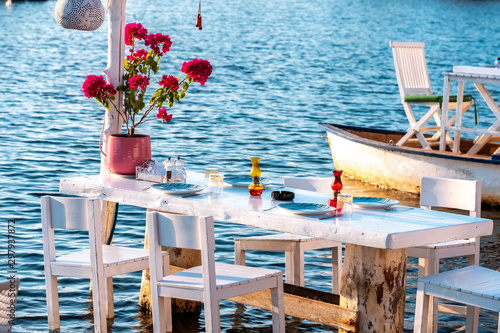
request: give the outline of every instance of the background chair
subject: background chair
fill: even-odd
[[[425,43],[417,42],[397,42],[391,41],[390,45],[392,49],[395,69],[402,103],[410,126],[407,130],[407,132],[395,145],[402,145],[415,135],[423,148],[428,149],[433,149],[430,147],[439,145],[441,122],[441,118],[438,112],[441,108],[443,100],[443,95],[433,95],[429,77],[424,50]],[[421,105],[428,106],[431,108],[417,121],[410,105]],[[465,113],[473,104],[471,95],[464,95],[461,114]],[[449,109],[456,109],[456,96],[450,96]],[[424,126],[432,118],[435,120],[436,126]],[[455,122],[456,114],[448,121],[447,126],[451,126]],[[433,137],[425,137],[423,132],[434,132]],[[452,140],[449,134],[446,139],[450,145]]]
[[[470,216],[475,216],[479,217],[481,213],[481,181],[426,177],[422,177],[420,193],[420,202],[421,208],[431,209],[433,207],[438,207],[456,209],[468,211]],[[439,265],[440,259],[445,258],[464,256],[468,256],[468,265],[478,265],[479,261],[480,241],[478,237],[469,239],[453,241],[417,247],[408,248],[408,256],[419,258],[418,277],[439,273]],[[455,306],[440,304],[438,308],[437,299],[432,301],[430,315],[433,319],[428,322],[429,329],[437,332],[437,311],[450,312],[457,312],[466,315],[466,309]],[[475,309],[474,314],[477,330],[477,319],[479,315],[479,310]]]
[[[235,263],[239,265],[245,265],[245,255],[247,250],[272,251],[278,251],[285,252],[285,275],[286,283],[292,284],[300,286],[304,286],[304,251],[331,248],[332,254],[332,293],[339,294],[340,288],[340,282],[342,271],[342,242],[285,233],[242,238],[235,238]],[[328,178],[284,177],[284,187],[301,189],[324,193],[332,193],[331,184],[333,178]]]
[[[95,332],[107,332],[107,324],[104,315],[111,319],[114,315],[112,276],[149,269],[149,255],[147,250],[109,245],[103,245],[101,232],[102,228],[102,216],[101,201],[81,198],[71,198],[43,196],[41,200],[41,206],[45,277],[48,317],[49,330],[59,329],[60,323],[57,276],[62,276],[92,279],[92,288]],[[64,255],[57,256],[55,242],[55,229],[81,230],[89,232],[89,248]]]
[[[16,302],[20,281],[19,277],[12,280],[8,280],[4,282],[0,283],[0,333],[10,333],[12,329],[12,321],[16,318],[11,316],[15,314],[15,304]]]
[[[215,250],[215,242],[213,218],[209,217],[188,216],[149,212],[147,216],[147,221],[149,238],[151,291],[154,332],[166,332],[172,330],[172,319],[170,298],[185,299],[204,302],[205,326],[206,332],[215,333],[220,332],[219,300],[271,288],[273,332],[285,332],[284,309],[283,276],[282,271],[240,266],[215,262],[214,254]],[[202,250],[202,265],[169,275],[169,265],[162,264],[161,255],[161,246],[175,247]]]
[[[492,311],[500,312],[500,272],[474,265],[429,276],[419,278],[418,283],[415,317],[414,332],[418,333],[427,331],[428,312],[432,297],[444,298],[453,301],[467,304],[466,332],[477,332],[478,328],[478,318],[471,315],[477,307],[488,309]],[[500,333],[500,317],[499,317],[497,333]]]

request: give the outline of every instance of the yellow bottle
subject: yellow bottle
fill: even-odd
[[[250,173],[251,177],[252,175],[253,183],[248,186],[249,192],[252,196],[259,196],[262,194],[264,187],[260,184],[260,180],[261,172],[259,165],[260,158],[258,157],[251,157],[252,164],[252,168]]]

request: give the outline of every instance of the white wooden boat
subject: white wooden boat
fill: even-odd
[[[327,136],[335,167],[343,170],[346,175],[372,183],[404,191],[419,193],[420,178],[424,176],[482,180],[482,202],[494,205],[500,205],[500,160],[491,155],[500,146],[496,144],[488,144],[475,156],[435,150],[427,150],[420,148],[418,141],[413,142],[409,141],[403,146],[394,145],[406,133],[403,132],[347,126],[322,123],[318,125],[327,131]],[[473,145],[471,140],[462,140],[460,146],[464,151]]]

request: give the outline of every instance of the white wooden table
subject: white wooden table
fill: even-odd
[[[470,155],[474,155],[478,153],[485,144],[489,142],[492,136],[500,136],[500,109],[484,85],[485,84],[500,84],[500,68],[475,67],[467,66],[455,66],[452,73],[443,73],[444,77],[442,116],[442,124],[446,124],[448,119],[448,109],[450,90],[450,84],[453,80],[457,82],[457,110],[460,110],[463,98],[464,88],[464,83],[468,82],[473,83],[488,106],[495,116],[497,120],[487,129],[479,129],[462,127],[461,120],[461,114],[457,112],[456,123],[452,126],[441,126],[440,151],[445,150],[446,146],[445,139],[449,131],[454,132],[453,145],[452,152],[460,152],[460,138],[461,132],[468,132],[478,134],[475,143],[466,153]],[[494,152],[499,154],[499,151]]]
[[[60,186],[61,193],[94,198],[180,214],[211,215],[218,221],[223,221],[309,236],[326,238],[346,243],[345,258],[342,280],[341,305],[353,309],[360,309],[360,332],[370,331],[387,332],[403,332],[406,283],[406,248],[470,237],[477,237],[491,234],[493,229],[493,221],[486,219],[400,206],[394,207],[390,212],[383,209],[367,209],[355,208],[352,217],[338,217],[317,221],[317,217],[292,215],[278,208],[267,211],[262,211],[277,203],[270,198],[270,190],[265,190],[260,198],[250,197],[247,189],[228,186],[224,188],[223,199],[213,199],[206,195],[183,198],[176,195],[165,195],[153,189],[147,189],[152,183],[112,175],[102,176],[101,175],[61,179]],[[294,202],[327,203],[330,196],[307,191],[293,190],[296,195]],[[188,172],[188,183],[203,184],[203,174]]]

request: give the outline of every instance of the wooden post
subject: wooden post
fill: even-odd
[[[172,267],[174,266],[180,268],[189,268],[201,265],[201,251],[199,250],[165,247],[164,250],[169,251],[170,255],[170,263]],[[151,310],[151,296],[150,273],[149,269],[144,271],[143,271],[140,295],[139,305]],[[190,312],[201,313],[201,303],[193,301],[177,299],[172,299],[172,311],[175,313],[181,313]],[[147,250],[149,247],[149,243],[147,229],[146,225],[144,246]]]
[[[407,249],[386,250],[350,244],[346,244],[344,256],[344,265],[342,275],[340,299],[340,306],[359,311],[359,332],[377,332],[381,333],[398,332],[403,332],[404,326],[404,317],[406,290],[406,267]],[[343,329],[338,332],[345,332]]]
[[[107,78],[108,83],[111,83],[116,88],[123,82],[125,49],[124,38],[125,14],[126,0],[109,0],[107,9],[108,15],[108,65],[103,71]],[[122,120],[119,116],[118,110],[123,110],[123,93],[119,92],[115,95],[115,99],[110,106],[110,110],[106,111],[104,119],[103,130],[104,130],[102,150],[106,153],[107,135],[121,133]],[[105,174],[109,173],[106,156],[101,153],[101,174]]]

